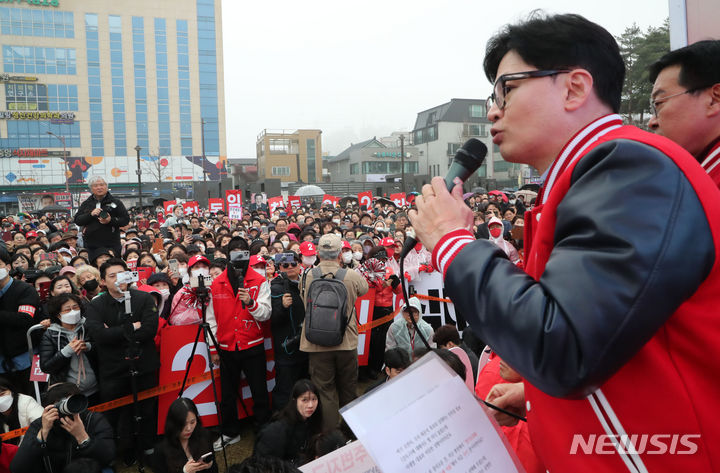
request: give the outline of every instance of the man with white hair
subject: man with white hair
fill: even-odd
[[[112,248],[116,257],[120,257],[120,228],[129,224],[129,215],[122,202],[110,194],[106,181],[100,176],[92,176],[89,180],[89,187],[92,195],[81,204],[74,220],[76,224],[83,227],[83,240],[93,258],[93,252],[101,248]]]

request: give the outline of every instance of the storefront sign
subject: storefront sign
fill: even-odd
[[[44,111],[40,112],[32,111],[24,112],[20,111],[0,111],[0,119],[13,120],[50,120],[54,119],[65,120],[75,120],[75,112],[56,112]]]
[[[34,82],[38,81],[38,77],[26,76],[12,76],[6,73],[0,75],[0,82]],[[0,0],[0,4],[3,3],[9,3],[6,1]]]
[[[0,0],[0,4],[12,4],[19,5],[26,4],[30,6],[49,7],[59,7],[59,0]]]

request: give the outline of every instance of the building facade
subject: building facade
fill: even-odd
[[[294,131],[284,130],[271,130],[265,129],[258,135],[256,143],[258,178],[261,181],[268,179],[278,179],[283,183],[295,182],[310,183],[322,182],[322,131],[314,129],[299,129]]]
[[[418,113],[412,133],[412,143],[418,152],[420,173],[427,174],[431,177],[445,175],[458,148],[470,138],[478,138],[488,147],[488,154],[484,163],[476,173],[479,178],[495,179],[499,187],[515,187],[523,176],[529,177],[530,171],[527,166],[507,162],[503,160],[497,147],[492,142],[490,131],[491,124],[486,118],[485,99],[452,99],[448,102]]]
[[[220,180],[226,155],[221,13],[221,0],[167,0],[145,1],[15,0],[0,3],[0,40],[2,48],[2,67],[0,97],[5,103],[0,109],[0,190],[15,192],[65,188],[66,177],[72,189],[84,188],[88,176],[102,174],[116,192],[136,193],[138,153],[143,181],[150,183],[185,183],[204,179]]]
[[[375,137],[359,143],[353,144],[336,156],[328,159],[326,163],[331,182],[387,182],[388,178],[392,179],[402,174],[402,160],[401,147],[399,141],[399,136],[392,135],[398,140],[387,138],[379,139]],[[418,153],[415,147],[409,145],[404,147],[405,158],[404,162],[406,176],[411,176],[419,173]]]

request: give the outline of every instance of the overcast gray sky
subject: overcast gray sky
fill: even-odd
[[[522,18],[537,7],[552,13],[579,13],[600,24],[617,36],[635,22],[643,28],[660,25],[668,15],[668,0],[511,0],[497,1],[475,0],[368,0],[352,2],[337,0],[290,0],[256,1],[222,0],[228,158],[255,158],[255,138],[264,129],[318,128],[323,132],[323,151],[335,156],[352,143],[402,130],[412,129],[417,113],[455,98],[486,98],[491,89],[482,71],[484,46],[488,38],[504,24]]]

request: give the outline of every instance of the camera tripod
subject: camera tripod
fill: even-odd
[[[206,318],[207,308],[209,301],[209,288],[205,286],[203,277],[198,278],[199,285],[195,290],[195,294],[198,301],[201,305],[202,321],[198,326],[195,339],[188,359],[182,384],[177,398],[181,398],[184,392],[191,367],[199,343],[201,332],[205,341],[207,361],[209,367],[214,401],[217,413],[218,421],[221,430],[220,437],[222,448],[224,461],[226,471],[228,467],[226,450],[222,432],[222,420],[220,403],[218,397],[213,363],[211,359],[210,343],[216,350],[219,354],[219,346],[216,339],[211,330]]]

